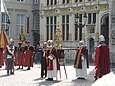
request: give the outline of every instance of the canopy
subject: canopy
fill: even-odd
[[[1,28],[0,39],[0,48],[5,48],[6,46],[7,44],[8,46],[9,41],[8,37],[4,30],[2,29]]]

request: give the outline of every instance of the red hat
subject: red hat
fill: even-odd
[[[18,42],[18,44],[22,44],[22,42]]]
[[[30,44],[30,42],[28,41],[24,42],[27,44]]]

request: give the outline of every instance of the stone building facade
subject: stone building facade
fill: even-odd
[[[71,48],[75,48],[77,47],[80,40],[84,40],[89,52],[88,52],[90,60],[91,58],[92,60],[94,56],[95,48],[99,42],[99,35],[104,35],[106,39],[106,44],[110,47],[111,57],[111,61],[115,63],[114,53],[115,55],[115,41],[114,37],[115,17],[115,5],[115,0],[4,0],[7,10],[9,15],[7,15],[7,12],[2,13],[2,20],[1,18],[2,25],[6,31],[6,32],[9,36],[9,38],[13,38],[16,42],[16,46],[19,40],[19,35],[21,32],[21,28],[23,28],[23,31],[26,37],[26,39],[30,41],[32,45],[37,44],[40,39],[40,44],[42,47],[43,42],[48,40],[50,39],[54,40],[55,30],[56,32],[57,25],[59,25],[62,32],[62,46],[65,47]],[[74,59],[75,51],[66,51],[66,57]],[[11,23],[9,25],[8,20],[9,19]]]
[[[110,17],[109,14],[110,1],[108,0],[41,0],[40,3],[40,11],[41,9],[40,16],[41,23],[40,26],[40,38],[41,44],[45,41],[49,40],[50,39],[54,40],[55,31],[58,24],[60,26],[62,33],[62,41],[63,47],[67,47],[76,48],[78,45],[78,41],[83,40],[84,40],[88,49],[89,59],[94,59],[95,49],[96,46],[98,46],[99,40],[99,35],[104,35],[106,40],[106,44],[109,46],[111,46],[110,29],[110,26],[109,26],[111,22],[109,21]],[[111,48],[113,47],[109,47]],[[73,56],[72,58],[74,58]]]
[[[32,13],[33,7],[33,0],[3,0],[4,6],[4,12],[1,13],[1,17],[2,17],[1,21],[1,25],[4,29],[6,32],[6,34],[10,37],[8,38],[13,38],[15,42],[16,47],[18,45],[19,37],[20,33],[21,35],[21,29],[23,29],[23,33],[25,36],[27,41],[30,41],[32,43],[33,40],[31,31],[33,27],[33,17]]]

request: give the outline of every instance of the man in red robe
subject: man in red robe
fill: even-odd
[[[87,68],[89,68],[88,57],[88,51],[85,45],[84,46],[84,42],[82,39],[79,43],[79,46],[76,51],[76,55],[74,63],[74,68],[76,68],[76,75],[77,79],[86,79],[87,75]]]
[[[57,71],[60,70],[60,67],[58,59],[59,60],[57,53],[57,49],[53,46],[53,41],[52,40],[48,40],[48,43],[46,44],[48,44],[46,53],[47,65],[47,75],[48,79],[45,80],[52,81],[53,81],[53,78],[56,77],[57,79]]]
[[[100,45],[97,47],[96,46],[95,60],[95,68],[96,72],[95,79],[96,81],[99,77],[100,78],[104,75],[108,74],[110,71],[110,55],[109,48],[105,43],[105,39],[103,35],[100,35],[99,40]]]
[[[32,46],[30,46],[30,42],[25,42],[29,45],[27,47],[26,45],[25,56],[25,66],[28,67],[27,70],[30,70],[30,67],[33,67],[33,61],[34,51]]]
[[[23,67],[20,69],[23,69],[24,61],[24,47],[22,47],[22,42],[17,43],[19,44],[17,55],[18,55],[17,64],[16,65],[20,67],[18,68],[19,70],[21,65]]]

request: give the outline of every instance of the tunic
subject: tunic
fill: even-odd
[[[96,77],[97,76],[98,77],[102,77],[104,75],[108,74],[110,71],[110,59],[109,50],[108,46],[104,45],[105,46],[99,46],[96,48],[95,61]]]
[[[16,54],[18,54],[17,65],[18,66],[23,66],[24,64],[24,57],[25,59],[24,54],[24,48],[23,47],[19,47],[18,49],[18,53]]]
[[[31,47],[27,47],[27,50],[25,52],[25,66],[28,67],[26,66],[30,67],[33,67],[33,59],[34,53],[32,49],[31,51]]]
[[[6,69],[13,69],[14,65],[15,53],[15,47],[14,45],[11,49],[9,46],[6,46],[6,53],[5,51],[6,55]]]
[[[57,51],[53,46],[53,48],[49,50],[46,52],[48,57],[47,58],[47,77],[50,78],[57,77],[57,71],[61,69],[60,68],[59,61],[58,62],[59,59],[57,55]]]

